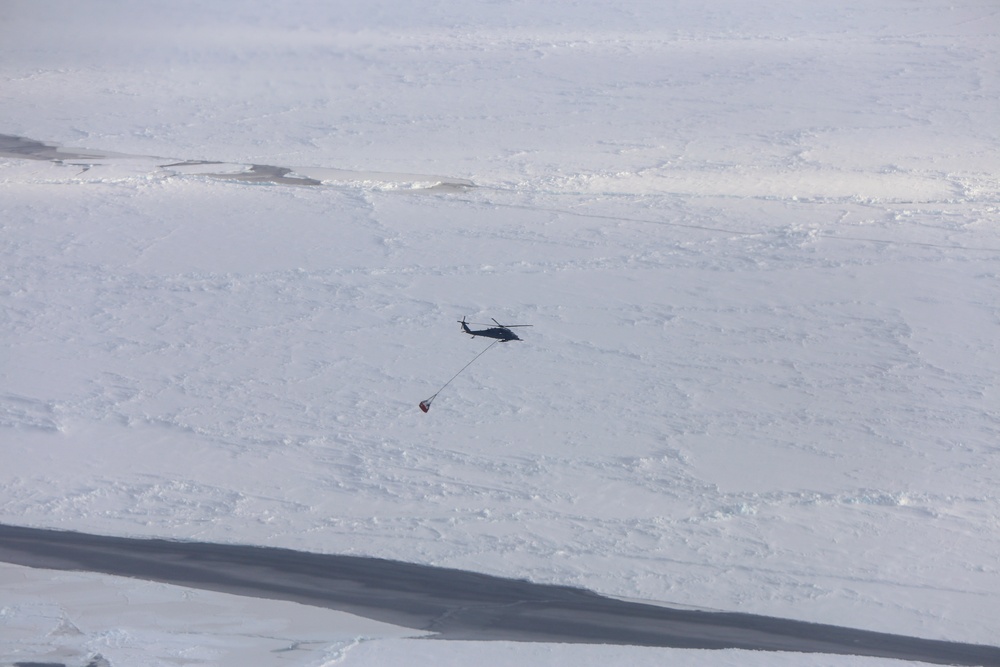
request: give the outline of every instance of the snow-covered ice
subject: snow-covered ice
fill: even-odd
[[[990,2],[576,2],[375,2],[363,3],[133,3],[7,2],[0,10],[0,132],[111,157],[55,162],[0,157],[0,444],[0,522],[103,533],[273,545],[311,551],[373,555],[590,588],[602,594],[772,615],[955,641],[996,643],[995,611],[1000,601],[1000,511],[995,480],[1000,448],[1000,235],[999,10]],[[664,651],[462,644],[385,638],[331,656],[284,654],[280,658],[390,664],[419,650],[440,663],[550,661],[556,664],[662,661]],[[0,608],[5,629],[34,613],[35,638],[48,636],[46,603],[75,625],[81,598],[63,599],[69,581],[208,600],[211,595],[90,575],[47,575],[6,566],[43,605]],[[522,343],[499,344],[451,384],[426,415],[416,407],[487,344],[460,334],[460,318],[531,323]],[[249,165],[275,165],[325,184],[315,187],[218,180],[199,167],[163,165],[215,161],[210,173],[244,173]],[[788,657],[670,652],[672,662],[778,665]],[[142,633],[124,611],[104,613],[78,648],[106,633]],[[182,641],[232,644],[237,622],[212,637]],[[0,661],[19,661],[8,641]],[[872,663],[834,657],[821,664]]]
[[[4,661],[41,661],[83,665],[82,656],[95,665],[162,664],[265,664],[270,653],[272,664],[329,664],[366,639],[420,636],[412,631],[334,611],[278,601],[258,599],[88,573],[50,572],[0,563],[0,578],[5,592],[1,617],[4,630],[0,645]]]

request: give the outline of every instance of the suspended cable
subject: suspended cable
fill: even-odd
[[[478,354],[464,366],[450,379],[432,396],[420,402],[419,406],[422,411],[426,413],[429,411],[431,404],[438,394],[446,388],[452,381],[475,361],[498,343],[504,341],[496,340]]]

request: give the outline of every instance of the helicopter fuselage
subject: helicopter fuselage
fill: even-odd
[[[471,330],[466,323],[461,321],[463,331],[474,337],[479,336],[493,338],[503,342],[508,342],[514,340],[522,340],[512,331],[505,327],[496,327],[480,330]]]

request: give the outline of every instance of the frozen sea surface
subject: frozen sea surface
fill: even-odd
[[[364,8],[304,2],[293,12],[261,2],[79,5],[7,2],[0,11],[0,133],[60,148],[69,159],[0,157],[0,348],[0,522],[99,533],[277,546],[311,552],[368,555],[585,588],[608,595],[799,619],[953,641],[995,643],[1000,523],[995,473],[1000,455],[998,165],[998,10],[989,2],[848,4],[828,2],[698,3],[459,3],[366,3]],[[521,343],[498,345],[452,383],[425,415],[416,406],[486,346],[461,334],[456,319],[533,323]],[[216,178],[206,174],[265,175],[253,165],[274,165],[325,187]],[[350,653],[387,661],[386,645],[368,643]]]

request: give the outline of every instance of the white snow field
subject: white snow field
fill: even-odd
[[[77,156],[57,162],[0,156],[0,523],[126,535],[282,546],[307,551],[369,555],[583,587],[611,596],[785,617],[953,641],[996,644],[1000,586],[1000,110],[1000,9],[994,1],[686,0],[263,2],[6,2],[0,3],[0,133],[49,143]],[[0,566],[0,664],[435,665],[876,665],[890,661],[846,657],[407,639],[416,632],[322,610],[90,574],[59,573]],[[489,343],[460,333],[461,317],[534,325],[484,355],[442,391],[426,415],[417,407]],[[286,167],[319,187],[218,179],[256,164]]]

